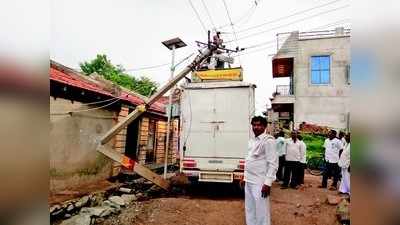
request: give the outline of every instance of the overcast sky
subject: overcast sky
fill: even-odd
[[[207,35],[188,0],[65,0],[56,0],[52,2],[51,15],[51,59],[70,67],[79,69],[79,62],[92,59],[98,54],[106,54],[113,64],[121,64],[127,69],[134,69],[128,73],[134,76],[145,75],[163,85],[170,78],[169,65],[152,69],[142,70],[133,70],[144,67],[169,63],[171,59],[171,53],[161,42],[178,36],[189,46],[177,50],[176,55],[177,61],[196,51],[197,47],[195,41],[206,41]],[[276,33],[298,30],[306,31],[316,28],[324,29],[329,28],[334,29],[335,25],[329,27],[325,25],[336,23],[348,26],[350,15],[350,7],[341,7],[349,5],[349,0],[283,0],[277,1],[257,0],[257,7],[254,0],[225,0],[239,41],[225,44],[230,48],[251,46],[260,43],[276,39]],[[244,81],[256,84],[256,114],[266,110],[266,106],[273,91],[274,84],[288,81],[272,81],[271,57],[276,51],[276,42],[264,45],[244,51],[240,58],[236,57],[234,66],[243,66]],[[207,30],[230,23],[222,0],[191,0]],[[219,30],[230,33],[222,36],[225,41],[233,40],[232,29],[229,25]],[[209,9],[209,16],[204,5]]]

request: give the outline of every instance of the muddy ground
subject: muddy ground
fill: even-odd
[[[120,215],[110,217],[104,220],[97,221],[97,224],[106,225],[177,225],[183,224],[204,225],[208,224],[217,225],[245,225],[244,206],[244,199],[242,193],[237,191],[234,187],[221,184],[208,184],[206,185],[197,185],[186,194],[172,197],[166,197],[151,199],[147,201],[137,202],[122,211]],[[306,175],[305,180],[305,187],[298,190],[289,189],[281,190],[279,184],[274,183],[271,195],[272,225],[338,225],[335,214],[336,206],[328,205],[325,201],[328,194],[336,194],[336,192],[318,188],[321,177],[317,177],[310,175]]]

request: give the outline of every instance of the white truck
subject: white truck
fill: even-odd
[[[230,183],[243,179],[244,164],[245,156],[248,150],[248,141],[251,135],[251,128],[250,121],[254,113],[254,93],[255,85],[239,81],[219,81],[217,82],[210,82],[188,83],[183,86],[183,91],[181,101],[181,126],[180,145],[181,161],[180,170],[190,178],[202,182],[219,182]]]

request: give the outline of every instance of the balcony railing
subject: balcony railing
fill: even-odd
[[[290,85],[276,85],[276,90],[274,94],[274,96],[292,96],[294,94],[293,91],[293,90]]]

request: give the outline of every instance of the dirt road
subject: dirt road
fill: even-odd
[[[107,225],[112,225],[116,224],[127,225],[185,225],[183,224],[204,225],[208,224],[217,225],[245,225],[244,206],[244,198],[226,186],[201,186],[200,184],[195,192],[184,196],[153,199],[148,201],[138,203],[125,209],[120,215],[109,218],[100,224]],[[327,194],[335,194],[335,192],[317,188],[320,182],[320,177],[315,177],[307,174],[305,180],[306,184],[305,187],[298,190],[287,189],[281,190],[276,182],[273,186],[271,198],[272,216],[272,225],[338,225],[335,215],[335,207],[325,203]]]

